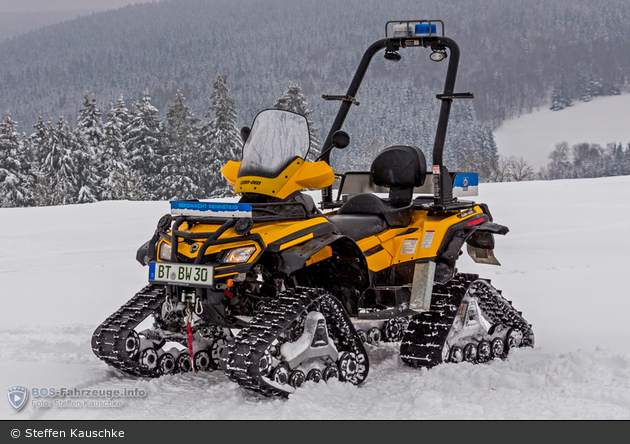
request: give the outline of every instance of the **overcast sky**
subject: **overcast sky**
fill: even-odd
[[[0,11],[32,12],[55,11],[84,10],[92,10],[115,9],[130,4],[150,2],[152,0],[0,0]]]

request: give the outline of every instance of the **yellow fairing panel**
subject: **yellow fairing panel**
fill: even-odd
[[[283,199],[294,192],[307,188],[323,188],[332,184],[335,176],[331,167],[325,162],[309,162],[297,157],[290,165],[277,176],[273,178],[258,176],[247,176],[237,177],[241,162],[229,161],[222,169],[222,173],[230,185],[234,186],[234,194],[243,193],[252,193],[261,194]]]
[[[477,206],[472,211],[468,211],[465,217],[461,219],[461,213],[452,213],[444,216],[438,215],[428,216],[427,211],[415,211],[410,226],[403,228],[390,229],[376,235],[361,240],[357,243],[366,256],[369,269],[373,271],[379,271],[397,264],[424,258],[431,258],[435,257],[444,240],[447,230],[452,226],[482,212],[481,208]],[[379,250],[373,253],[369,250],[375,249]],[[410,229],[417,229],[410,233]],[[383,249],[375,248],[378,246]]]
[[[312,238],[313,234],[307,232],[321,224],[328,224],[328,220],[323,217],[316,217],[307,220],[297,221],[272,222],[257,224],[252,228],[251,233],[260,235],[265,245],[291,237],[295,233],[305,230],[305,234],[295,239],[288,240],[280,246],[280,251]],[[221,251],[251,245],[256,247],[256,251],[251,257],[248,263],[253,262],[256,257],[261,253],[258,244],[250,240],[238,241],[239,236],[234,232],[234,228],[230,228],[225,231],[218,239],[234,238],[236,240],[232,243],[213,245],[208,247],[206,254],[210,254],[217,253]],[[222,225],[216,224],[195,224],[192,229],[186,230],[191,233],[200,232],[214,232]],[[198,249],[193,249],[194,253],[191,253],[191,244],[180,241],[178,244],[178,252],[183,255],[192,259],[196,257]],[[205,239],[200,239],[193,242],[201,246]],[[165,241],[161,240],[160,245]]]

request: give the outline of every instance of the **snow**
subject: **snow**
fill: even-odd
[[[16,413],[6,401],[0,403],[0,419],[544,419],[630,419],[630,344],[626,321],[630,308],[625,274],[630,241],[630,202],[627,198],[630,176],[612,178],[487,184],[481,185],[479,202],[487,202],[496,222],[510,227],[510,234],[497,238],[496,255],[502,267],[475,264],[466,254],[459,259],[458,269],[488,277],[532,324],[536,337],[535,348],[513,350],[506,361],[496,360],[484,365],[444,364],[427,371],[405,366],[398,357],[398,344],[367,345],[371,371],[365,383],[358,387],[337,382],[307,383],[286,400],[271,399],[246,391],[230,381],[220,372],[173,375],[150,380],[126,376],[106,366],[93,355],[89,344],[93,329],[147,283],[147,270],[135,261],[136,249],[151,237],[159,218],[170,210],[168,202],[112,202],[41,208],[0,209],[0,225],[5,232],[0,259],[0,292],[3,308],[0,312],[0,377],[5,386],[105,389],[141,389],[147,392],[144,398],[125,398],[121,408],[37,408],[29,404]]]
[[[537,171],[549,162],[548,156],[557,143],[565,141],[571,146],[578,143],[596,143],[605,148],[608,143],[622,143],[625,147],[630,141],[630,123],[627,111],[630,107],[630,94],[615,96],[597,97],[588,102],[574,101],[572,106],[559,111],[552,111],[546,108],[506,121],[493,132],[499,154],[505,156],[523,156]]]

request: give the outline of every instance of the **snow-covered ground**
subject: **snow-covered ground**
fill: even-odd
[[[488,184],[481,187],[479,200],[488,203],[496,222],[511,227],[508,236],[498,238],[495,252],[503,267],[476,265],[465,255],[459,260],[458,269],[488,277],[532,324],[536,337],[536,348],[513,350],[507,360],[482,365],[444,364],[430,370],[416,370],[401,364],[395,344],[367,346],[371,361],[369,378],[359,387],[336,382],[305,385],[287,400],[268,399],[239,388],[220,372],[177,375],[148,380],[125,376],[107,367],[92,354],[90,340],[94,328],[147,283],[147,270],[135,262],[136,248],[150,238],[160,216],[169,211],[167,202],[107,202],[73,206],[0,210],[0,225],[4,234],[0,257],[0,378],[4,386],[107,389],[140,388],[147,392],[146,398],[124,399],[122,408],[37,408],[29,404],[16,414],[6,401],[0,402],[0,419],[474,419],[630,419],[630,338],[627,321],[630,310],[627,269],[630,246],[630,177],[562,181]]]
[[[524,157],[537,171],[549,162],[548,156],[557,143],[565,141],[571,145],[584,142],[596,143],[605,148],[609,142],[622,143],[625,147],[630,141],[630,93],[618,96],[597,97],[588,102],[574,102],[573,106],[559,111],[551,111],[546,107],[534,112],[504,122],[494,133],[499,154],[506,156],[514,155]]]

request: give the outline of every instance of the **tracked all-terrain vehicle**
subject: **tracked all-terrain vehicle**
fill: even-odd
[[[171,202],[171,213],[160,219],[154,235],[138,252],[138,260],[149,268],[149,284],[97,328],[91,341],[95,354],[110,365],[132,375],[153,377],[176,372],[222,369],[230,379],[247,388],[269,395],[287,396],[307,381],[338,379],[359,385],[368,376],[369,360],[364,343],[399,342],[402,361],[414,367],[431,367],[446,362],[482,362],[506,356],[511,347],[532,346],[535,339],[530,325],[488,280],[457,272],[456,261],[464,246],[476,262],[499,265],[493,253],[495,235],[505,235],[509,229],[494,222],[487,206],[458,198],[475,194],[479,176],[469,173],[450,173],[443,164],[442,156],[452,100],[472,97],[472,93],[453,93],[459,58],[458,45],[445,35],[442,21],[417,20],[387,23],[386,38],[373,43],[366,51],[346,95],[323,98],[342,101],[318,161],[307,161],[310,136],[306,118],[288,111],[266,110],[257,115],[251,128],[242,129],[244,142],[242,161],[229,161],[221,171],[240,198],[239,202]],[[343,173],[336,201],[332,199],[333,170],[330,166],[330,151],[347,147],[350,137],[341,129],[364,76],[375,53],[385,48],[385,58],[396,61],[402,48],[430,48],[433,61],[449,58],[444,92],[436,96],[442,101],[430,172],[423,151],[410,145],[385,148],[373,161],[370,171]],[[305,189],[322,189],[322,203],[319,209]]]

